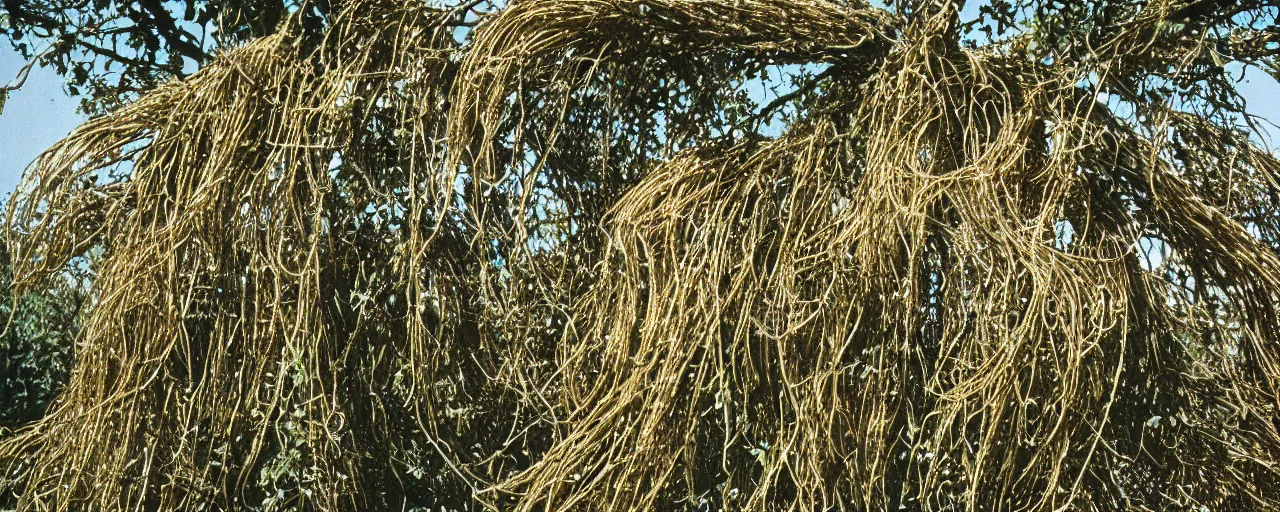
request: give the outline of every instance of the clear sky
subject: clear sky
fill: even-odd
[[[25,167],[42,151],[65,135],[86,118],[75,111],[79,101],[66,95],[61,78],[51,70],[37,67],[32,72],[24,87],[12,93],[0,116],[0,198],[6,198],[15,188]],[[1280,86],[1269,76],[1257,69],[1246,73],[1244,82],[1240,84],[1240,90],[1249,103],[1249,111],[1274,123],[1280,124]],[[0,84],[8,83],[26,62],[5,44],[0,46]],[[1280,142],[1280,129],[1273,128],[1271,140]]]
[[[0,197],[7,199],[11,192],[15,189],[23,169],[43,151],[86,119],[77,113],[78,100],[68,97],[63,88],[63,79],[50,69],[35,67],[22,88],[11,93],[0,116]],[[5,43],[0,48],[0,84],[6,84],[15,77],[26,62]]]

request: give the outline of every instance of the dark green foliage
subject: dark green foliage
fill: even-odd
[[[81,277],[65,276],[54,278],[48,287],[37,293],[25,294],[14,301],[9,288],[12,275],[7,247],[0,242],[0,318],[11,320],[0,339],[0,429],[16,427],[41,417],[68,379],[73,360],[75,335],[77,326],[75,319],[85,298],[85,287],[78,282]]]

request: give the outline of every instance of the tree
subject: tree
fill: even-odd
[[[40,293],[28,294],[15,300],[7,293],[11,276],[7,246],[0,242],[0,317],[6,320],[0,340],[0,432],[15,428],[40,418],[65,384],[72,364],[76,321],[89,275],[85,267],[78,267],[75,273],[61,276],[43,286]]]
[[[1269,1],[996,1],[972,24],[958,18],[962,2],[899,1],[887,9],[856,0],[539,0],[435,7],[385,0],[335,4],[319,32],[293,21],[79,128],[34,163],[9,211],[16,290],[29,290],[91,246],[103,248],[71,381],[46,417],[0,441],[0,503],[27,509],[375,509],[397,507],[540,509],[1265,509],[1280,506],[1280,217],[1280,162],[1258,142],[1225,65],[1275,66],[1277,4]],[[796,69],[795,83],[766,102],[751,99],[742,84]]]
[[[185,77],[208,61],[212,53],[272,33],[291,12],[299,12],[299,26],[319,31],[329,5],[323,0],[299,2],[292,0],[187,0],[175,1],[147,0],[124,2],[97,0],[1,0],[0,5],[0,36],[6,37],[15,50],[34,64],[48,65],[67,78],[68,91],[74,96],[83,96],[81,109],[90,114],[99,114],[118,107],[168,79]]]

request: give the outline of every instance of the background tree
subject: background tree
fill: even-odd
[[[0,4],[0,34],[24,57],[39,65],[51,66],[67,79],[68,93],[83,97],[81,109],[88,114],[97,114],[116,108],[166,80],[185,77],[208,61],[212,53],[272,33],[290,13],[298,13],[300,26],[313,31],[320,30],[328,11],[328,1],[260,0],[148,0],[123,2],[96,0],[3,0]]]
[[[0,499],[20,509],[226,508],[767,509],[1247,509],[1280,507],[1278,160],[1261,146],[1223,68],[1234,63],[1274,69],[1277,4],[1269,1],[994,1],[979,21],[962,24],[959,2],[704,1],[554,0],[436,6],[364,0],[337,4],[315,31],[298,18],[78,129],[34,163],[9,211],[16,290],[31,289],[92,247],[104,248],[71,380],[47,416],[0,441]],[[782,72],[797,76],[771,98],[751,98],[743,85]]]
[[[7,321],[0,343],[0,430],[17,428],[42,416],[66,383],[72,364],[78,313],[88,287],[88,270],[84,267],[77,268],[75,274],[60,276],[43,286],[39,293],[26,294],[16,300],[8,294],[11,275],[7,246],[0,244],[0,317]]]

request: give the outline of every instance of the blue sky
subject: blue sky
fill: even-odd
[[[64,90],[62,78],[50,69],[38,68],[33,69],[28,79],[22,88],[11,93],[0,116],[0,195],[6,198],[15,188],[23,170],[33,159],[84,120],[77,112],[78,100],[68,97]],[[26,61],[5,43],[0,48],[0,84],[7,83],[16,76]]]

